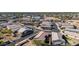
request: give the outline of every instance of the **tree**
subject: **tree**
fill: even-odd
[[[45,39],[45,43],[49,43],[49,38],[46,34]]]
[[[0,42],[0,44],[3,44],[4,43],[1,39]]]
[[[76,29],[77,29],[77,26],[73,25],[73,28]]]
[[[9,29],[6,28],[0,31],[4,34],[8,33],[9,34],[13,33],[12,32],[12,31],[13,30]]]
[[[6,31],[8,32],[6,33],[9,33],[10,34],[14,32],[10,29]]]
[[[65,41],[65,45],[67,42],[69,45],[69,41],[68,43],[67,38],[68,40],[67,35],[65,36],[66,35],[62,35],[62,37]]]
[[[2,39],[3,35],[4,34],[0,32],[0,39]]]
[[[52,39],[51,34],[48,35],[49,39],[49,44],[52,45]]]

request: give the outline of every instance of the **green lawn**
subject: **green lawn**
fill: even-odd
[[[32,40],[32,44],[36,45],[37,46],[47,46],[48,44],[43,41],[45,40]]]

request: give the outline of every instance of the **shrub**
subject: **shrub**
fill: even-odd
[[[0,42],[0,44],[3,44],[4,43],[1,39]]]
[[[3,37],[3,33],[0,32],[0,37]]]

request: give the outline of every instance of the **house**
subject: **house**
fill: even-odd
[[[32,19],[32,21],[40,21],[40,16],[33,16]]]
[[[40,24],[41,28],[46,29],[51,29],[51,27],[52,23],[48,21],[44,21]]]
[[[10,24],[12,25],[7,25],[7,28],[12,30],[13,32],[19,30],[21,27],[21,25],[17,24]]]
[[[65,34],[74,39],[79,40],[79,34],[75,32],[71,31],[73,32],[69,31],[65,31]]]

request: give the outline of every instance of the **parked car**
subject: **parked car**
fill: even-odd
[[[22,36],[20,37],[24,37],[33,33],[33,30],[25,30],[22,34]]]

